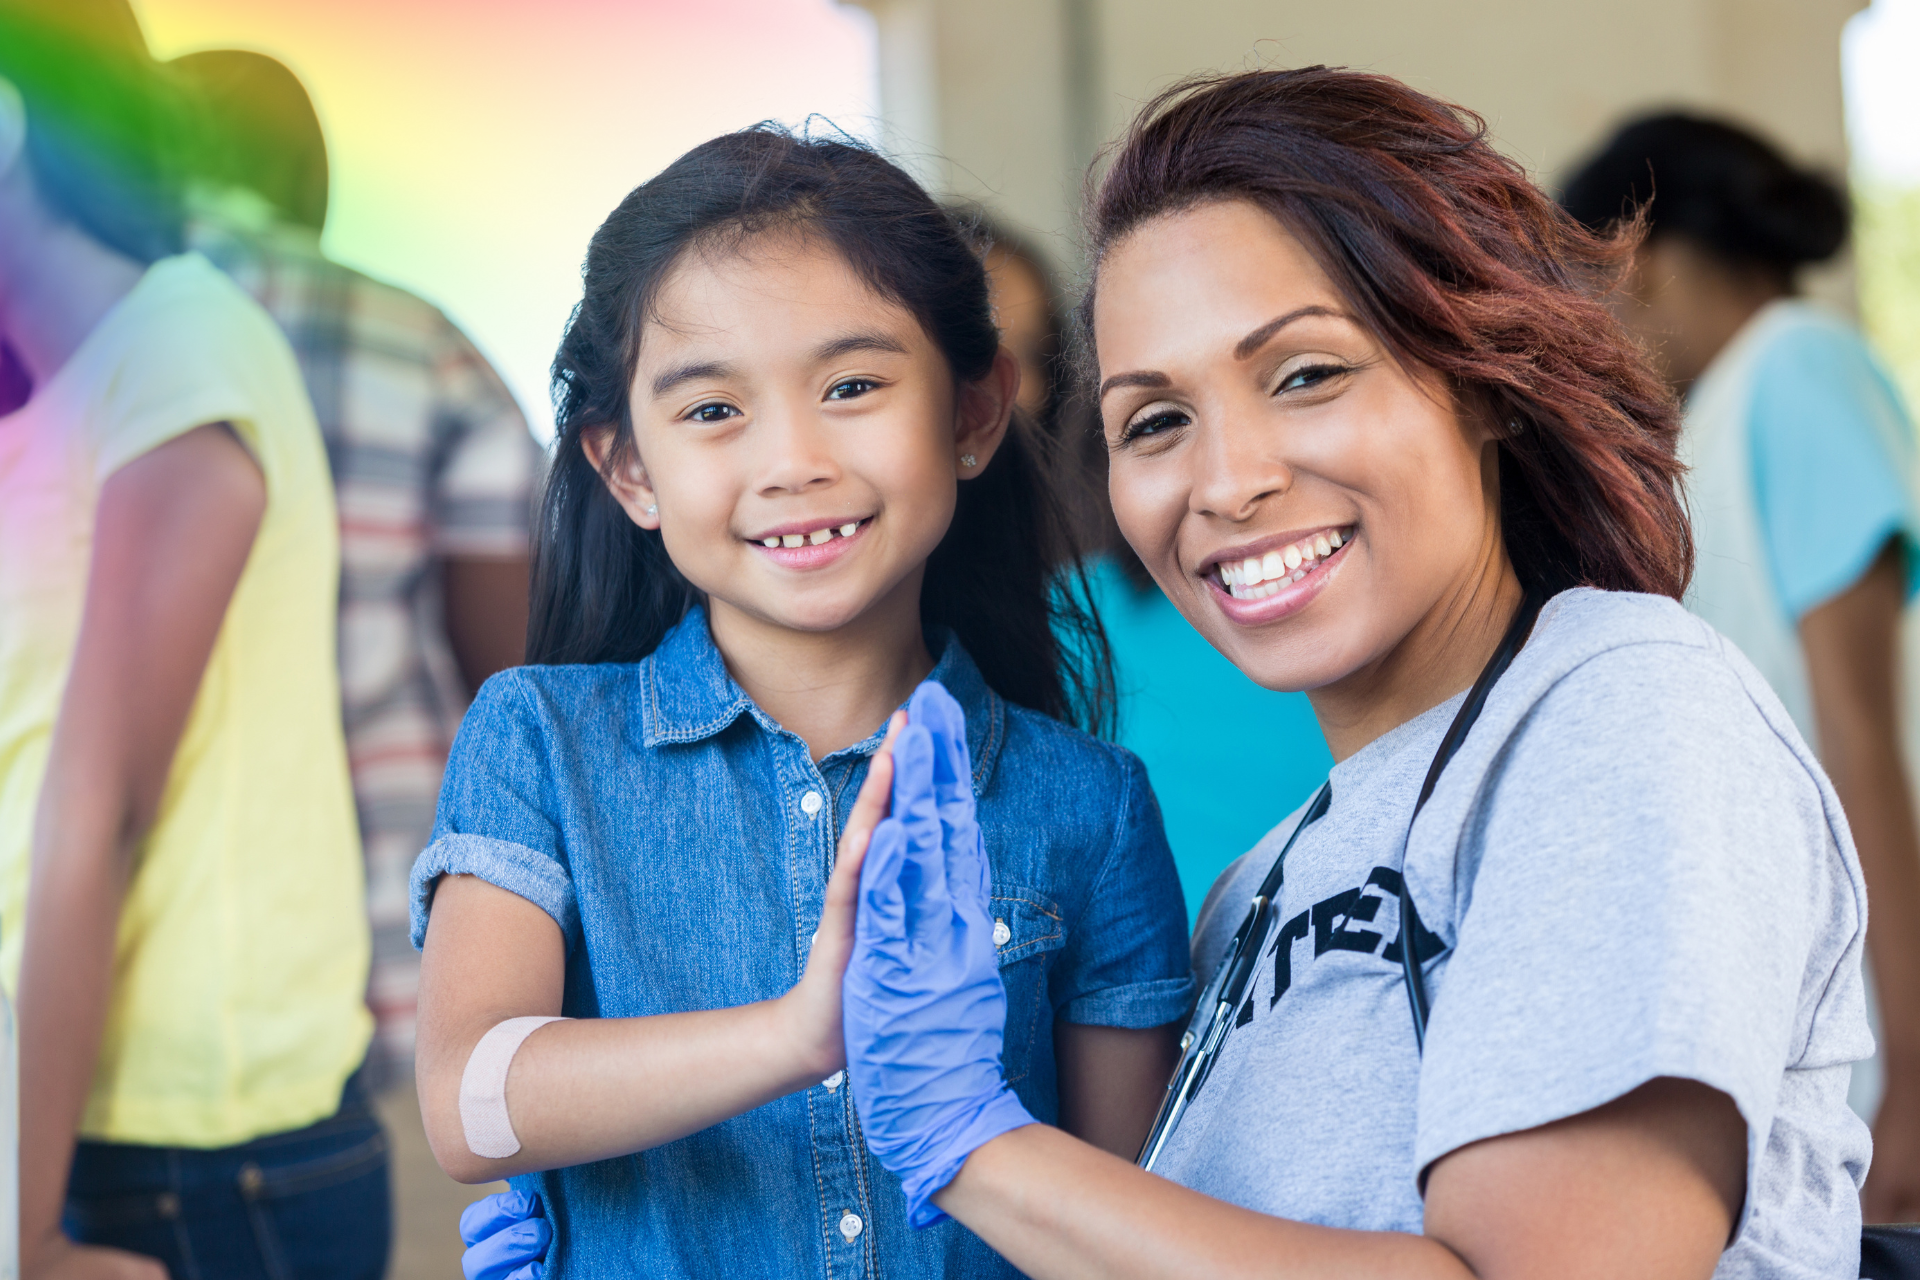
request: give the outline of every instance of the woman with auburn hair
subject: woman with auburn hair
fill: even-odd
[[[1627,262],[1633,243],[1584,231],[1487,143],[1481,120],[1382,77],[1314,67],[1198,80],[1146,108],[1091,201],[1096,286],[1087,303],[1116,520],[1163,590],[1215,646],[1264,687],[1307,690],[1336,761],[1326,787],[1218,880],[1201,915],[1192,958],[1204,992],[1140,1169],[1028,1117],[1001,1078],[999,995],[970,790],[959,781],[901,779],[867,857],[844,1007],[849,1073],[868,1143],[905,1184],[916,1223],[953,1215],[1032,1276],[1857,1277],[1868,1132],[1845,1104],[1851,1063],[1869,1052],[1860,967],[1866,918],[1860,866],[1834,791],[1776,697],[1736,649],[1679,605],[1694,558],[1675,458],[1676,404],[1596,294]]]

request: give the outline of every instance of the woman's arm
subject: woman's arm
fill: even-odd
[[[1874,1128],[1875,1156],[1863,1199],[1867,1221],[1910,1221],[1920,1216],[1920,853],[1899,725],[1900,628],[1906,593],[1904,558],[1898,541],[1890,541],[1865,574],[1846,591],[1804,615],[1799,630],[1806,656],[1823,761],[1847,815],[1869,891],[1871,919],[1868,941],[1881,1016],[1880,1045],[1885,1088]]]
[[[469,1150],[459,1108],[460,1083],[473,1048],[490,1029],[507,1018],[561,1013],[566,953],[560,929],[541,908],[472,876],[445,876],[436,887],[423,953],[416,1076],[427,1136],[443,1171],[468,1184],[618,1156],[664,1144],[822,1080],[844,1064],[840,983],[852,945],[853,907],[859,868],[874,826],[885,815],[892,775],[891,745],[899,716],[877,754],[842,835],[819,929],[802,979],[783,997],[735,1008],[623,1019],[585,1019],[547,1024],[528,1037],[512,1060],[506,1094],[509,1117],[521,1149],[505,1159],[485,1159]]]
[[[79,1121],[92,1082],[111,989],[119,910],[139,842],[156,817],[167,776],[224,616],[251,550],[267,502],[263,477],[230,430],[218,425],[195,429],[130,462],[107,479],[100,495],[83,617],[37,809],[20,988],[21,1241],[23,1274],[29,1277],[104,1276],[161,1277],[159,1264],[116,1251],[75,1248],[60,1232],[60,1217]]]
[[[1435,1162],[1427,1186],[1426,1235],[1346,1230],[1292,1222],[1237,1207],[1165,1181],[1052,1128],[1034,1125],[1007,1132],[978,1148],[935,1202],[1036,1280],[1096,1277],[1136,1280],[1195,1276],[1315,1278],[1389,1276],[1404,1280],[1494,1280],[1551,1275],[1557,1280],[1710,1277],[1740,1211],[1745,1171],[1745,1127],[1728,1097],[1691,1081],[1657,1080],[1604,1107],[1539,1129],[1474,1144]]]
[[[1145,1140],[1179,1056],[1180,1023],[1144,1030],[1075,1024],[1062,1020],[1055,1023],[1054,1038],[1060,1106],[1060,1128],[1105,1152],[1132,1161]]]

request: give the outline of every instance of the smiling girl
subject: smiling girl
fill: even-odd
[[[546,1266],[556,1275],[1014,1275],[1010,1267],[957,1225],[910,1231],[899,1183],[865,1152],[844,1076],[840,1005],[858,863],[892,777],[882,731],[919,684],[934,680],[959,704],[991,873],[991,932],[1008,1000],[1003,1071],[1026,1106],[1105,1149],[1129,1155],[1141,1140],[1190,1000],[1182,897],[1140,763],[1063,722],[1097,718],[1103,686],[1097,628],[1055,588],[1068,557],[1063,520],[1014,406],[1019,376],[991,321],[984,270],[953,221],[896,167],[863,148],[760,128],[703,144],[627,197],[593,239],[578,307],[555,365],[561,424],[537,560],[529,665],[484,687],[452,751],[435,837],[414,870],[416,939],[424,943],[418,1085],[429,1136],[444,1169],[467,1183],[512,1176],[518,1193],[538,1193],[556,1238]],[[1089,637],[1077,650],[1055,643],[1056,624]]]

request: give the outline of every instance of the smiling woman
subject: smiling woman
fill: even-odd
[[[951,961],[984,922],[959,893],[975,858],[946,839],[944,876],[870,874],[846,986],[849,1072],[868,1137],[895,1171],[1032,1276],[1857,1277],[1860,1187],[1870,1144],[1845,1102],[1850,1064],[1868,1050],[1860,969],[1865,920],[1860,868],[1834,791],[1767,685],[1732,647],[1676,603],[1692,568],[1669,396],[1595,294],[1632,246],[1587,234],[1486,143],[1479,120],[1382,77],[1312,67],[1225,77],[1178,88],[1147,108],[1115,158],[1091,209],[1098,287],[1087,301],[1117,523],[1170,600],[1241,670],[1268,688],[1307,690],[1337,762],[1325,789],[1215,883],[1193,939],[1194,978],[1205,986],[1141,1171],[1042,1124],[1006,1125],[1004,1084],[956,1029],[978,1026],[978,967]],[[903,1048],[898,1025],[948,1029]]]

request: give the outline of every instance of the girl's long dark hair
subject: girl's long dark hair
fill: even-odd
[[[849,140],[805,137],[767,123],[703,143],[627,196],[594,234],[584,269],[584,296],[571,317],[552,369],[558,432],[536,537],[527,660],[537,663],[634,662],[651,653],[700,596],[669,560],[659,533],[635,526],[611,496],[580,445],[587,429],[614,428],[610,469],[633,447],[629,399],[643,327],[662,282],[691,247],[722,245],[769,231],[801,229],[831,245],[875,291],[914,314],[962,384],[987,377],[999,346],[984,269],[956,223],[908,175],[877,153]],[[1010,701],[1099,732],[1111,726],[1114,676],[1105,637],[1087,599],[1071,525],[1054,478],[1052,445],[1017,413],[1005,441],[982,476],[960,485],[953,523],[928,561],[921,601],[923,623],[951,627],[993,688]]]

